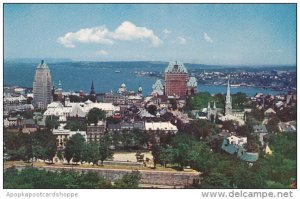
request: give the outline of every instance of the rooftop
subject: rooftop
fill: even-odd
[[[183,63],[175,61],[176,62],[170,62],[168,66],[165,70],[165,73],[188,73],[187,69],[186,68]]]
[[[187,85],[187,86],[192,87],[197,87],[197,79],[194,77],[190,77],[188,82]]]

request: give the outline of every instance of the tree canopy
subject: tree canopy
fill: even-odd
[[[74,162],[79,162],[84,158],[82,157],[83,153],[85,140],[83,136],[80,134],[78,133],[74,135],[67,140],[66,146],[64,150],[64,155],[69,164],[71,160]]]
[[[4,171],[4,185],[3,185],[5,189],[96,189],[119,188],[138,188],[138,185],[141,178],[139,172],[135,171],[123,175],[120,179],[116,180],[114,186],[111,181],[100,175],[96,172],[91,171],[82,173],[73,171],[67,171],[55,172],[43,170],[36,169],[36,168],[29,167],[19,171],[13,168],[8,169]]]
[[[106,114],[105,111],[102,110],[97,108],[93,108],[88,112],[87,117],[87,121],[89,124],[94,123],[92,124],[97,125],[98,121],[100,120],[104,120],[106,118]]]

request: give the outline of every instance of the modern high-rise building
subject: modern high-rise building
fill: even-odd
[[[52,89],[51,76],[50,71],[46,63],[45,63],[43,59],[39,65],[38,65],[36,69],[35,78],[33,84],[33,102],[35,107],[41,109],[46,109],[48,104],[50,104],[52,100],[52,92],[51,87]]]
[[[187,70],[183,63],[180,63],[176,61],[177,62],[170,62],[168,66],[165,70],[165,95],[170,96],[186,96],[187,94],[187,83],[189,79],[188,71]]]

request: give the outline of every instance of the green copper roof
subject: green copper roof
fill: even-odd
[[[157,79],[155,83],[152,87],[153,91],[158,93],[160,95],[164,94],[163,93],[164,88],[163,85],[159,79],[158,80]]]
[[[163,86],[161,82],[162,81],[158,79],[152,87],[153,90],[163,90],[164,87]]]
[[[192,87],[197,87],[197,79],[194,77],[190,77],[188,82],[187,85],[187,86]]]
[[[165,73],[188,73],[186,68],[183,63],[175,61],[176,62],[170,62],[168,66],[165,70]]]
[[[231,144],[230,145],[227,139],[224,139],[222,144],[221,148],[228,153],[233,155],[233,154],[237,153],[237,157],[241,160],[248,162],[256,162],[258,160],[259,156],[259,154],[257,153],[252,153],[248,152],[243,148],[239,146]]]
[[[253,153],[245,152],[240,155],[242,156],[239,156],[240,159],[247,162],[255,162],[257,161],[259,157],[258,153]]]
[[[227,152],[231,154],[234,154],[238,152],[238,148],[235,146],[231,144],[229,144],[227,139],[224,139],[222,145],[222,147],[221,148]]]

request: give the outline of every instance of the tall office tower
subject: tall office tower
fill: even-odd
[[[48,104],[51,103],[52,99],[51,89],[52,85],[51,80],[51,76],[50,71],[46,63],[45,63],[43,59],[39,65],[38,65],[36,69],[35,78],[33,84],[33,102],[35,107],[41,109],[46,109]]]

